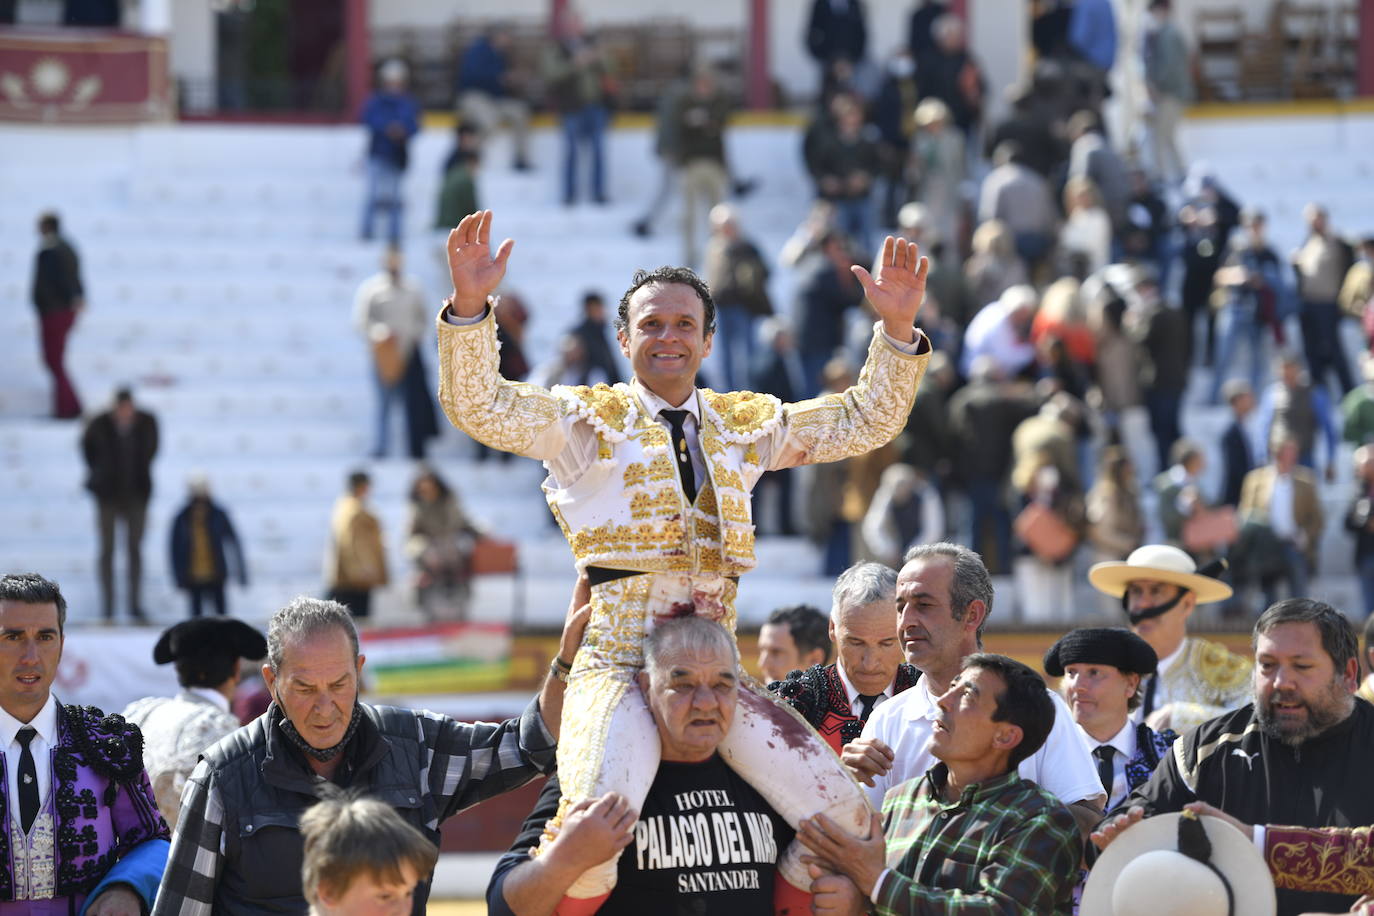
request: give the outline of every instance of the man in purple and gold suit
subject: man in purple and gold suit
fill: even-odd
[[[621,351],[634,369],[630,384],[544,388],[500,378],[492,294],[502,280],[514,242],[508,239],[492,252],[490,211],[465,216],[447,242],[453,293],[439,316],[440,401],[452,423],[486,445],[542,460],[550,473],[543,490],[592,589],[590,623],[568,679],[567,730],[557,752],[563,795],[554,828],[578,802],[615,790],[637,810],[647,796],[660,758],[659,737],[634,679],[643,662],[642,642],[657,620],[693,614],[716,620],[734,635],[737,579],[756,565],[750,493],[764,471],[854,457],[888,443],[903,429],[931,350],[928,339],[913,326],[924,295],[928,263],[909,241],[887,238],[874,272],[853,268],[878,321],[858,382],[847,390],[792,404],[755,392],[716,392],[697,386],[697,371],[714,343],[715,306],[708,286],[685,267],[637,272],[622,300],[616,324]],[[869,831],[871,811],[859,786],[799,715],[753,686],[740,692],[738,716],[719,753],[791,825],[823,811],[858,836]],[[616,857],[588,871],[567,893],[591,912],[615,885]],[[803,893],[811,883],[795,843],[779,858],[778,869],[789,887]]]
[[[105,717],[99,709],[61,704],[50,691],[62,654],[66,604],[56,584],[33,573],[0,576],[0,751],[3,755],[0,792],[0,916],[55,916],[80,912],[93,916],[136,916],[150,909],[166,860],[169,834],[143,767],[141,734],[117,716]]]

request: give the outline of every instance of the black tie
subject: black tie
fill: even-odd
[[[35,762],[30,747],[30,742],[36,734],[35,729],[29,726],[23,726],[16,735],[22,748],[18,771],[20,811],[23,830],[27,834],[38,813],[40,803]]]
[[[885,694],[869,695],[859,694],[857,698],[862,707],[859,716],[860,722],[866,722],[874,708],[885,698]]]
[[[689,503],[695,503],[697,488],[693,467],[688,449],[684,428],[685,420],[689,412],[685,410],[665,410],[659,412],[670,424],[673,445],[683,486]]]
[[[1114,761],[1115,749],[1110,745],[1103,744],[1094,749],[1093,754],[1095,758],[1099,777],[1110,802],[1114,780]]]
[[[1156,693],[1159,676],[1157,673],[1149,677],[1149,682],[1143,702],[1142,711],[1142,720],[1150,715],[1154,709]]]

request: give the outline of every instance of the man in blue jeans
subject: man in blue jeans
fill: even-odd
[[[369,96],[359,119],[369,130],[367,199],[364,208],[360,235],[364,241],[372,239],[374,217],[378,209],[385,211],[388,219],[387,238],[393,245],[399,243],[402,217],[401,179],[408,160],[408,142],[419,128],[419,105],[406,91],[408,72],[405,64],[401,60],[392,59],[383,64],[380,70],[381,88]]]

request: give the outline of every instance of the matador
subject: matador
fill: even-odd
[[[695,386],[698,368],[711,349],[716,310],[707,285],[684,267],[638,272],[620,304],[616,327],[620,349],[633,365],[633,381],[612,386],[541,388],[499,376],[493,293],[503,277],[514,243],[508,238],[491,254],[491,212],[464,217],[447,242],[454,291],[438,318],[441,403],[450,421],[481,443],[543,461],[549,473],[542,490],[574,553],[577,569],[591,580],[591,619],[569,676],[558,760],[563,802],[545,841],[570,807],[583,799],[618,790],[638,809],[650,788],[659,760],[657,731],[633,678],[643,663],[641,641],[657,619],[693,613],[716,620],[734,633],[737,578],[756,566],[750,492],[764,471],[861,455],[892,440],[904,426],[930,353],[930,342],[913,325],[923,297],[928,264],[913,244],[888,237],[873,272],[852,267],[878,319],[865,364],[854,387],[790,405],[764,393],[719,392]],[[790,823],[824,812],[860,836],[870,829],[871,810],[862,791],[827,745],[801,718],[747,679],[753,689],[741,690],[737,718],[719,752]],[[586,873],[568,894],[587,912],[615,886],[615,859]],[[778,865],[789,887],[803,892],[811,883],[794,842]]]

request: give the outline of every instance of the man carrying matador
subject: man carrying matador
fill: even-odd
[[[875,272],[853,267],[879,320],[858,382],[846,391],[792,404],[753,391],[720,393],[695,386],[698,367],[711,350],[716,312],[708,287],[685,267],[637,271],[619,306],[616,335],[635,377],[626,385],[545,389],[499,376],[494,291],[503,278],[514,243],[508,238],[491,254],[491,211],[470,214],[450,234],[447,247],[454,292],[438,318],[441,404],[452,423],[483,444],[543,461],[549,473],[542,489],[574,553],[578,570],[590,579],[592,616],[569,677],[557,766],[563,793],[559,818],[580,800],[617,790],[638,810],[654,780],[659,758],[657,729],[635,684],[644,636],[658,619],[693,613],[716,620],[734,633],[737,578],[756,566],[750,493],[763,471],[854,457],[888,443],[903,428],[932,348],[914,323],[923,298],[928,265],[914,244],[887,237]],[[872,814],[863,793],[821,738],[794,713],[757,690],[741,690],[737,717],[719,752],[791,825],[823,811],[858,836],[868,836]],[[587,872],[568,894],[590,912],[615,884],[615,859]],[[795,842],[779,861],[783,896],[810,886]]]

